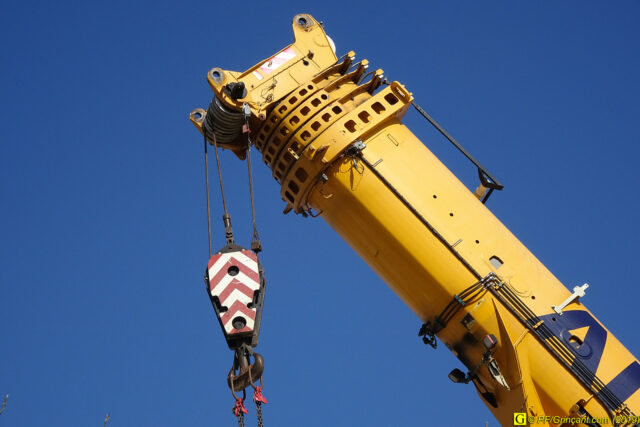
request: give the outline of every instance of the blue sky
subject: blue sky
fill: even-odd
[[[635,354],[640,355],[640,338],[634,323],[640,291],[635,282],[639,239],[637,161],[640,154],[639,2],[370,2],[356,5],[340,2],[241,4],[205,2],[35,2],[7,2],[0,17],[1,92],[0,219],[2,240],[0,262],[0,395],[11,395],[0,426],[101,426],[107,411],[113,416],[108,426],[231,426],[233,401],[224,381],[233,355],[227,348],[202,285],[207,250],[201,137],[186,118],[191,108],[208,105],[211,95],[204,74],[214,66],[242,71],[292,42],[291,18],[304,11],[323,21],[340,54],[352,50],[407,86],[419,102],[505,184],[505,190],[492,196],[488,206],[568,287],[589,282],[585,304]],[[461,364],[445,349],[424,348],[416,335],[420,322],[322,220],[283,215],[278,186],[260,161],[255,163],[256,201],[268,287],[259,349],[265,358],[265,421],[269,426],[426,425],[497,425],[471,387],[450,383],[446,373]],[[225,152],[223,166],[237,240],[248,245],[251,231],[245,165]],[[470,188],[476,185],[474,170],[412,110],[404,121]],[[214,203],[214,247],[223,245],[219,203]],[[247,424],[255,423],[253,406]]]

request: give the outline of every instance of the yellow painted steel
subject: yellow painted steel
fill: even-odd
[[[328,171],[328,181],[313,191],[309,198],[311,206],[322,212],[322,216],[390,286],[422,320],[433,319],[458,293],[477,280],[406,208],[371,172],[347,159],[332,164]],[[551,306],[564,300],[570,293],[405,126],[397,122],[388,126],[366,141],[364,155],[372,163],[382,159],[376,167],[429,221],[450,244],[460,241],[454,248],[483,276],[493,271],[510,284],[536,314],[552,313]],[[468,332],[479,340],[489,333],[496,334],[502,347],[495,356],[500,366],[510,368],[504,374],[512,390],[507,390],[497,385],[482,369],[479,373],[483,383],[495,393],[499,404],[498,408],[489,408],[503,425],[512,424],[513,413],[525,408],[530,414],[569,415],[572,407],[581,400],[589,402],[585,407],[593,417],[607,417],[607,413],[569,372],[554,359],[534,336],[503,307],[488,294],[471,307],[465,307],[439,334],[439,338],[452,350]],[[606,384],[636,359],[609,333],[597,374]],[[472,366],[479,362],[483,349],[474,348],[466,357]],[[477,322],[469,332],[459,321],[469,312]],[[631,409],[640,410],[640,393],[636,392],[626,403]],[[490,256],[497,256],[505,263],[496,270],[489,261]],[[582,304],[574,304],[566,309],[586,310]],[[389,136],[399,143],[394,145]]]
[[[207,80],[216,97],[232,108],[239,109],[245,102],[251,107],[253,114],[251,122],[251,129],[258,128],[266,116],[266,112],[281,98],[333,64],[337,59],[330,42],[321,25],[308,14],[298,14],[293,18],[294,43],[285,48],[242,73],[236,71],[224,70],[218,67],[212,68],[207,74]],[[243,82],[248,92],[247,96],[240,100],[233,99],[224,89],[228,83]],[[226,145],[220,146],[231,150],[242,158],[244,139],[241,134],[238,139]],[[206,113],[202,108],[192,111],[189,118],[200,129]],[[280,63],[279,58],[284,51],[286,62]]]
[[[469,303],[462,306],[437,336],[476,376],[474,381],[484,402],[503,425],[513,425],[513,413],[524,412],[531,416],[609,417],[640,412],[640,390],[631,391],[622,404],[606,409],[601,383],[621,391],[617,376],[627,368],[634,369],[637,359],[577,300],[569,304],[562,315],[552,310],[571,294],[531,253],[400,121],[412,102],[412,95],[397,81],[381,87],[383,70],[379,70],[364,84],[360,80],[368,64],[364,61],[351,73],[346,72],[355,56],[352,51],[340,61],[326,51],[328,44],[319,24],[306,14],[304,34],[313,33],[312,41],[325,49],[316,58],[314,74],[279,72],[273,77],[283,89],[272,88],[272,99],[264,100],[264,84],[248,91],[247,98],[232,102],[224,96],[223,83],[211,87],[229,107],[239,108],[244,101],[252,107],[251,127],[263,159],[282,186],[282,196],[289,210],[303,214],[318,214],[373,268],[423,322],[434,322],[437,316],[468,287],[493,274],[494,282]],[[489,333],[499,338],[493,355],[509,388],[500,384],[482,361],[487,352],[481,341]],[[570,318],[588,319],[584,327],[558,332],[558,325]],[[244,81],[250,88],[255,67],[242,74],[232,73],[234,81]],[[190,118],[201,129],[204,118],[195,118],[195,109]],[[576,372],[587,373],[593,382],[581,380]],[[506,299],[499,296],[509,288],[513,295]],[[481,392],[493,394],[496,407]],[[634,376],[626,378],[626,387],[633,386]],[[541,336],[544,330],[556,331],[554,336]],[[297,44],[301,30],[294,20]],[[593,340],[591,331],[600,331],[599,340]],[[554,420],[544,419],[539,424],[555,425]],[[523,310],[536,316],[528,318],[519,315]],[[591,373],[579,367],[595,366]]]

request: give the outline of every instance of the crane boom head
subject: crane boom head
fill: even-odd
[[[332,40],[327,36],[321,24],[308,14],[297,14],[293,20],[294,42],[278,52],[243,72],[224,70],[218,67],[212,68],[207,74],[207,80],[214,93],[214,97],[208,109],[197,108],[190,113],[189,118],[198,129],[205,134],[210,143],[214,143],[214,135],[218,146],[231,150],[243,160],[246,152],[246,141],[241,132],[244,119],[242,108],[246,104],[251,108],[250,125],[252,129],[259,128],[273,107],[296,88],[336,62],[335,47]]]

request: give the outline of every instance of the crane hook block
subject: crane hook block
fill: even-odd
[[[205,276],[208,294],[230,349],[236,349],[245,344],[253,347],[257,346],[260,327],[265,286],[264,272],[256,254],[252,251],[234,244],[229,244],[216,253],[210,258]]]

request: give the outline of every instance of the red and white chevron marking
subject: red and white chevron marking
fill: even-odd
[[[256,315],[256,308],[246,307],[253,299],[254,292],[260,288],[260,281],[257,257],[252,250],[243,250],[234,252],[213,255],[209,261],[208,266],[209,290],[212,297],[217,296],[222,306],[228,307],[227,311],[219,313],[227,335],[231,335],[253,331]],[[232,322],[237,317],[244,317],[247,326],[241,329],[234,329]],[[229,273],[235,270],[231,267],[236,267],[238,272],[235,276]]]
[[[262,78],[262,76],[266,76],[290,60],[296,57],[296,53],[292,47],[289,47],[271,58],[265,61],[258,69],[261,73],[252,72],[260,81]]]

